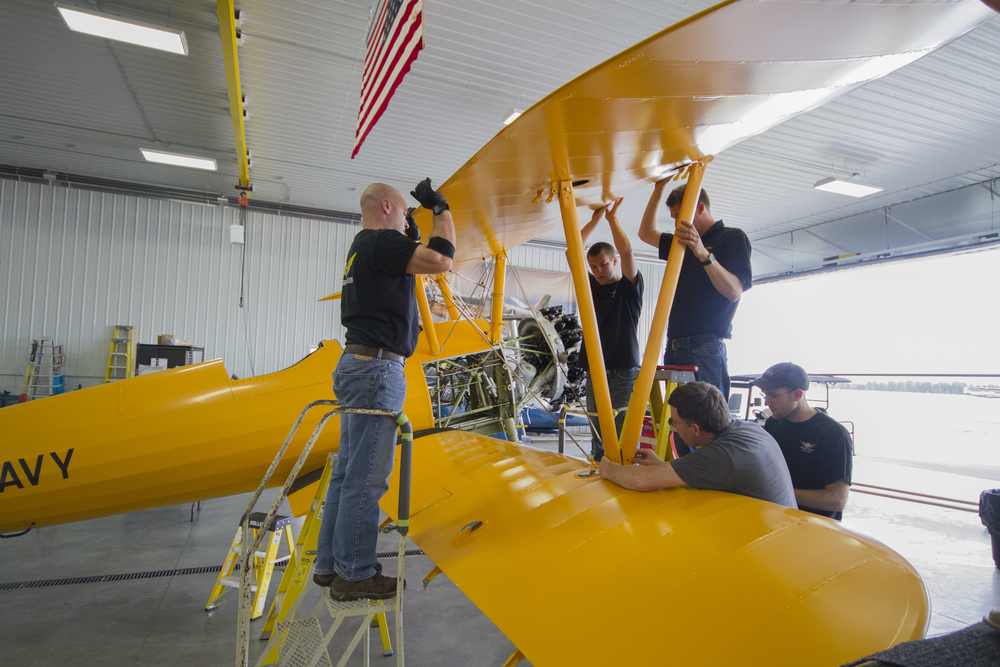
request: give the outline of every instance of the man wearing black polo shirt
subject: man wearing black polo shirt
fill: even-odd
[[[847,501],[851,483],[853,450],[850,434],[844,426],[826,414],[810,407],[805,396],[810,384],[809,377],[801,366],[788,362],[773,365],[752,384],[760,388],[771,414],[763,428],[778,442],[789,469],[799,509],[840,520]]]
[[[605,242],[596,243],[588,251],[587,259],[591,272],[589,279],[592,292],[613,409],[621,409],[615,420],[617,429],[620,434],[634,385],[634,375],[640,364],[637,334],[637,326],[641,308],[643,288],[643,278],[636,266],[630,241],[620,225],[616,213],[623,199],[619,199],[612,208],[605,206],[594,211],[591,221],[580,232],[584,244],[596,228],[603,212],[611,228],[614,247]],[[604,452],[602,439],[594,417],[590,417],[593,458],[598,462],[603,458]],[[592,414],[597,411],[592,379],[589,375],[586,385],[587,411]],[[588,369],[586,348],[582,345],[579,364]]]
[[[728,400],[730,389],[725,340],[732,337],[732,323],[741,295],[753,285],[750,261],[751,245],[745,233],[737,228],[727,227],[712,217],[708,195],[702,189],[693,221],[678,220],[674,234],[660,233],[657,227],[658,210],[668,178],[656,183],[643,217],[639,231],[639,239],[659,249],[659,258],[667,260],[674,235],[686,248],[676,292],[668,323],[667,342],[664,360],[665,365],[693,365],[698,367],[696,378],[719,388]],[[685,189],[683,185],[671,191],[666,203],[672,217],[677,221]]]
[[[386,184],[371,184],[361,196],[363,229],[354,237],[345,266],[341,302],[341,323],[346,329],[344,351],[333,374],[333,389],[342,406],[402,411],[406,392],[404,363],[415,349],[419,332],[414,274],[439,274],[450,270],[455,250],[455,231],[446,199],[432,189],[429,178],[424,180],[410,194],[434,214],[433,227],[427,246],[417,243],[419,235],[402,194]],[[396,578],[382,576],[376,553],[379,517],[378,502],[387,490],[394,459],[397,424],[392,417],[342,413],[338,459],[329,484],[318,542],[314,579],[317,584],[330,587],[330,596],[337,600],[390,598],[396,594]]]

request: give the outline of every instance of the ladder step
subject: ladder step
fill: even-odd
[[[258,550],[254,552],[254,556],[260,558],[264,558],[268,554],[264,551]],[[238,545],[233,548],[233,553],[237,554],[241,553],[242,549],[242,545]]]
[[[239,588],[241,578],[237,575],[229,575],[220,579],[218,583],[221,585],[231,588]],[[251,579],[250,584],[251,591],[257,591],[257,585],[255,580]]]

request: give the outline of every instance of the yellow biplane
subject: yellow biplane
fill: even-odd
[[[425,332],[406,369],[409,390],[405,409],[415,429],[411,538],[488,615],[534,665],[743,664],[839,664],[924,634],[930,614],[927,593],[915,569],[887,547],[825,519],[757,500],[720,492],[679,489],[653,493],[629,492],[592,475],[588,462],[462,431],[420,432],[436,425],[422,363],[490,350],[499,344],[505,251],[561,224],[565,231],[587,349],[600,349],[579,230],[577,207],[602,205],[670,175],[689,179],[681,216],[690,219],[703,174],[714,154],[928,54],[984,22],[993,14],[978,0],[926,0],[922,2],[730,0],[670,27],[607,61],[550,94],[497,135],[439,188],[450,202],[458,234],[456,268],[489,259],[496,263],[492,320],[431,321],[422,283],[417,286]],[[220,360],[74,392],[0,411],[0,533],[252,491],[302,406],[331,395],[330,375],[342,350],[336,341],[326,341],[318,350],[287,370],[244,380],[230,380]],[[621,441],[616,437],[601,353],[589,355],[606,451],[614,460],[632,461],[684,249],[674,243]],[[294,511],[304,512],[309,484],[337,444],[337,423],[325,431],[305,466],[299,492],[289,497]],[[678,616],[693,620],[652,646],[628,636],[639,618],[650,629]],[[294,442],[273,480],[286,476],[305,436]],[[610,613],[621,620],[595,638],[592,621]],[[417,224],[429,231],[429,212],[419,211]],[[382,506],[391,515],[397,503],[391,491]]]

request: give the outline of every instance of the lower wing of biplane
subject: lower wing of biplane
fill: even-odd
[[[594,476],[586,462],[490,438],[450,430],[414,439],[409,536],[504,633],[536,667],[551,665],[838,665],[898,643],[923,637],[929,618],[929,601],[922,581],[908,561],[878,542],[843,528],[834,521],[754,499],[722,492],[681,489],[648,493],[629,491]],[[382,507],[394,512],[396,497],[386,495]]]

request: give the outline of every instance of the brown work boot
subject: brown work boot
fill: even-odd
[[[313,575],[313,580],[315,584],[321,587],[329,587],[335,579],[340,578],[342,582],[344,579],[334,572],[329,574],[319,574],[317,573]],[[376,574],[380,574],[382,570],[382,564],[377,562],[375,565]]]
[[[372,577],[358,581],[348,581],[339,576],[330,584],[330,595],[333,600],[340,601],[348,601],[362,599],[388,599],[396,596],[397,581],[395,577],[382,576],[380,567],[376,567],[376,572]]]

